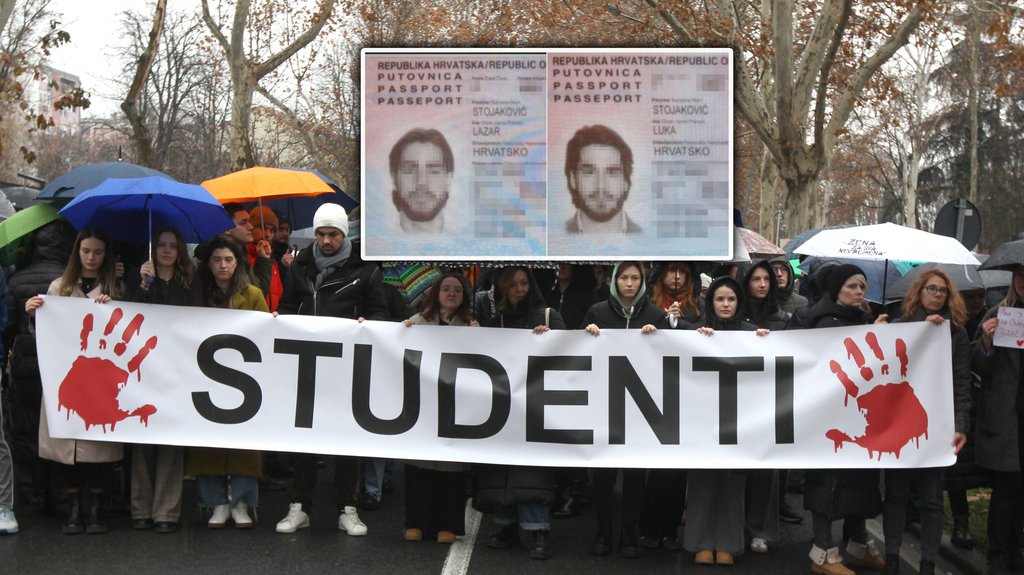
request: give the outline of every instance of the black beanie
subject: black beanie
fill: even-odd
[[[858,275],[866,276],[865,272],[857,266],[852,264],[842,264],[837,266],[832,267],[827,278],[828,292],[830,298],[833,302],[837,301],[839,292],[848,279],[853,276]]]

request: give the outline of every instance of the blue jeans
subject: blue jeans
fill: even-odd
[[[216,475],[197,475],[196,480],[196,489],[201,504],[207,508],[230,503],[232,507],[236,506],[241,502],[245,502],[251,508],[256,508],[258,504],[258,489],[259,481],[256,477],[235,475],[228,476]],[[228,491],[230,485],[230,500]]]
[[[497,524],[502,526],[514,524],[518,520],[519,525],[524,531],[546,530],[550,529],[549,509],[546,505],[538,503],[518,503],[513,506],[504,507],[495,512],[494,519]]]
[[[390,459],[365,457],[361,459],[361,470],[362,484],[361,493],[368,495],[379,501],[382,494],[382,487],[384,480],[392,478],[392,465],[393,461]]]

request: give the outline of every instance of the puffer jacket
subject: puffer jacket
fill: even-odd
[[[358,246],[353,246],[349,259],[342,265],[333,270],[320,287],[313,290],[318,273],[313,254],[314,244],[300,251],[293,261],[287,275],[284,290],[277,309],[278,313],[334,317],[353,319],[360,317],[370,320],[387,321],[389,317],[386,297],[383,289],[381,272],[375,263],[362,261],[358,256]]]

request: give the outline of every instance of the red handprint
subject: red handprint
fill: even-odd
[[[856,398],[859,411],[864,415],[867,424],[864,435],[853,439],[847,434],[837,429],[830,429],[825,436],[834,442],[836,452],[846,442],[854,443],[866,449],[870,458],[877,452],[879,461],[883,453],[893,453],[898,460],[902,448],[913,439],[918,447],[921,435],[927,439],[928,415],[906,378],[909,361],[905,340],[897,338],[895,342],[896,357],[899,361],[901,382],[878,385],[861,395],[858,387],[837,361],[830,361],[830,368],[845,389],[844,407],[850,397]],[[843,341],[849,357],[855,360],[863,386],[874,378],[874,371],[866,365],[865,357],[856,343],[849,337]],[[882,362],[886,361],[874,332],[867,332],[865,340],[877,359]],[[884,362],[881,367],[881,375],[889,375],[889,366]]]
[[[121,409],[118,400],[119,393],[127,383],[130,373],[136,373],[137,379],[141,381],[140,365],[157,343],[157,336],[151,336],[127,363],[124,369],[118,365],[126,352],[131,341],[140,331],[144,318],[140,313],[132,319],[124,330],[119,341],[114,345],[112,358],[85,356],[93,329],[94,316],[90,313],[83,319],[80,337],[82,354],[76,359],[60,385],[58,393],[58,409],[66,408],[70,417],[73,411],[81,417],[87,429],[94,425],[101,425],[105,431],[108,424],[112,432],[116,423],[130,417],[138,416],[143,423],[148,425],[148,417],[157,411],[153,405],[146,404],[130,412]],[[124,316],[123,309],[115,307],[97,344],[100,351],[107,351],[107,339]]]

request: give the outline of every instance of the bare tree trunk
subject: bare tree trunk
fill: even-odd
[[[155,168],[161,167],[155,165],[152,138],[138,109],[138,100],[145,89],[148,78],[158,51],[165,20],[167,0],[158,0],[156,5],[152,28],[150,32],[148,45],[144,52],[139,56],[135,76],[121,107],[127,118],[132,129],[132,138],[135,143],[138,155],[137,160],[140,165]]]
[[[763,154],[758,172],[760,181],[760,208],[759,212],[760,224],[760,233],[766,237],[774,240],[778,239],[780,231],[776,229],[777,193],[778,169],[770,153],[766,149]]]
[[[13,12],[16,2],[15,0],[0,0],[0,31],[4,30]]]
[[[820,227],[819,216],[816,209],[817,187],[818,174],[810,177],[796,177],[792,178],[784,177],[786,188],[786,199],[784,203],[785,219],[788,234],[794,235],[800,232]]]
[[[321,0],[308,28],[298,35],[285,47],[261,61],[252,60],[246,52],[247,41],[245,34],[251,6],[251,0],[237,0],[232,19],[230,38],[225,35],[210,13],[208,0],[201,0],[203,20],[226,56],[231,70],[232,86],[232,109],[229,141],[233,169],[238,170],[253,166],[257,163],[250,135],[252,99],[258,84],[261,79],[276,69],[297,52],[315,39],[331,17],[335,6],[335,0]]]
[[[257,165],[249,130],[251,123],[251,116],[254,87],[249,68],[245,63],[245,54],[240,50],[232,53],[232,60],[229,64],[231,72],[232,86],[231,120],[229,130],[229,141],[232,169],[236,171]]]

